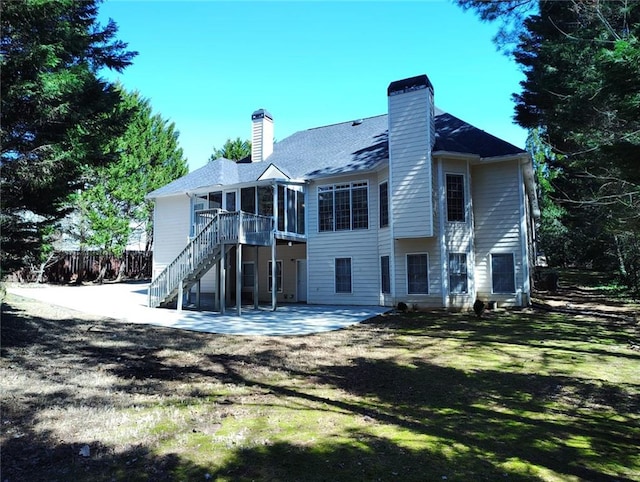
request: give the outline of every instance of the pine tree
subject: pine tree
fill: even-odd
[[[5,1],[2,6],[0,50],[2,96],[1,101],[1,174],[2,192],[0,226],[2,233],[1,269],[7,271],[37,260],[43,244],[42,237],[52,224],[66,214],[63,203],[81,184],[81,174],[85,166],[105,165],[110,159],[103,148],[108,140],[121,134],[127,118],[127,112],[115,110],[121,99],[118,91],[98,76],[99,70],[105,68],[121,71],[129,65],[136,53],[126,50],[127,44],[115,39],[117,28],[113,20],[103,27],[97,23],[97,0],[45,0]]]

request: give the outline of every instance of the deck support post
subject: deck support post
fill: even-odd
[[[236,295],[237,315],[241,317],[242,289],[242,245],[239,243],[237,243],[236,250]]]
[[[221,246],[220,271],[220,285],[219,289],[220,295],[220,312],[223,316],[225,314],[226,294],[226,247],[223,243]]]
[[[184,294],[183,289],[184,291],[183,284],[182,280],[179,284],[178,288],[177,303],[177,310],[178,312],[182,312],[183,306],[183,302]]]
[[[253,293],[254,309],[258,310],[259,306],[259,289],[258,282],[259,260],[259,246],[255,246],[255,257],[254,272],[253,289]]]
[[[272,262],[271,271],[272,284],[271,288],[272,296],[272,311],[276,311],[277,307],[277,293],[278,289],[277,280],[277,274],[276,251],[276,246],[275,229],[273,233],[271,248],[271,258]]]
[[[196,304],[198,311],[201,307],[201,279],[202,278],[198,279],[196,286]]]

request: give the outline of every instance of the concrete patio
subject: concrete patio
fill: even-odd
[[[279,306],[275,312],[266,308],[256,309],[249,307],[243,310],[242,316],[237,316],[234,308],[223,315],[209,311],[186,311],[178,312],[172,309],[152,308],[146,307],[148,282],[130,282],[126,283],[80,286],[25,285],[13,285],[6,287],[9,293],[82,312],[132,323],[145,324],[219,334],[276,336],[295,335],[304,335],[341,329],[386,312],[389,308],[374,306],[349,306],[292,304]]]

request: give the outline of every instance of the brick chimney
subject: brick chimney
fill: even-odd
[[[269,112],[264,109],[258,109],[252,115],[252,139],[251,137],[252,147],[251,158],[252,162],[260,162],[268,158],[273,153],[273,141],[274,135],[273,118]]]
[[[435,141],[435,127],[433,95],[433,87],[426,74],[393,82],[387,89],[388,99],[389,165],[390,177],[390,186],[393,202],[394,238],[413,238],[434,236],[433,213],[434,209],[432,189],[433,172],[431,154]]]

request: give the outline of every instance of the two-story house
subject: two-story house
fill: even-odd
[[[434,107],[434,88],[426,75],[393,82],[388,87],[388,114],[300,131],[274,144],[274,118],[262,108],[252,114],[252,156],[238,163],[220,158],[149,194],[155,202],[154,231],[154,279],[150,288],[149,302],[152,307],[177,301],[179,308],[186,293],[212,297],[221,311],[232,304],[240,311],[242,302],[264,303],[293,302],[327,304],[395,306],[399,302],[426,307],[469,308],[477,298],[509,307],[527,305],[531,294],[530,268],[533,257],[534,219],[538,214],[532,162],[528,153]]]

